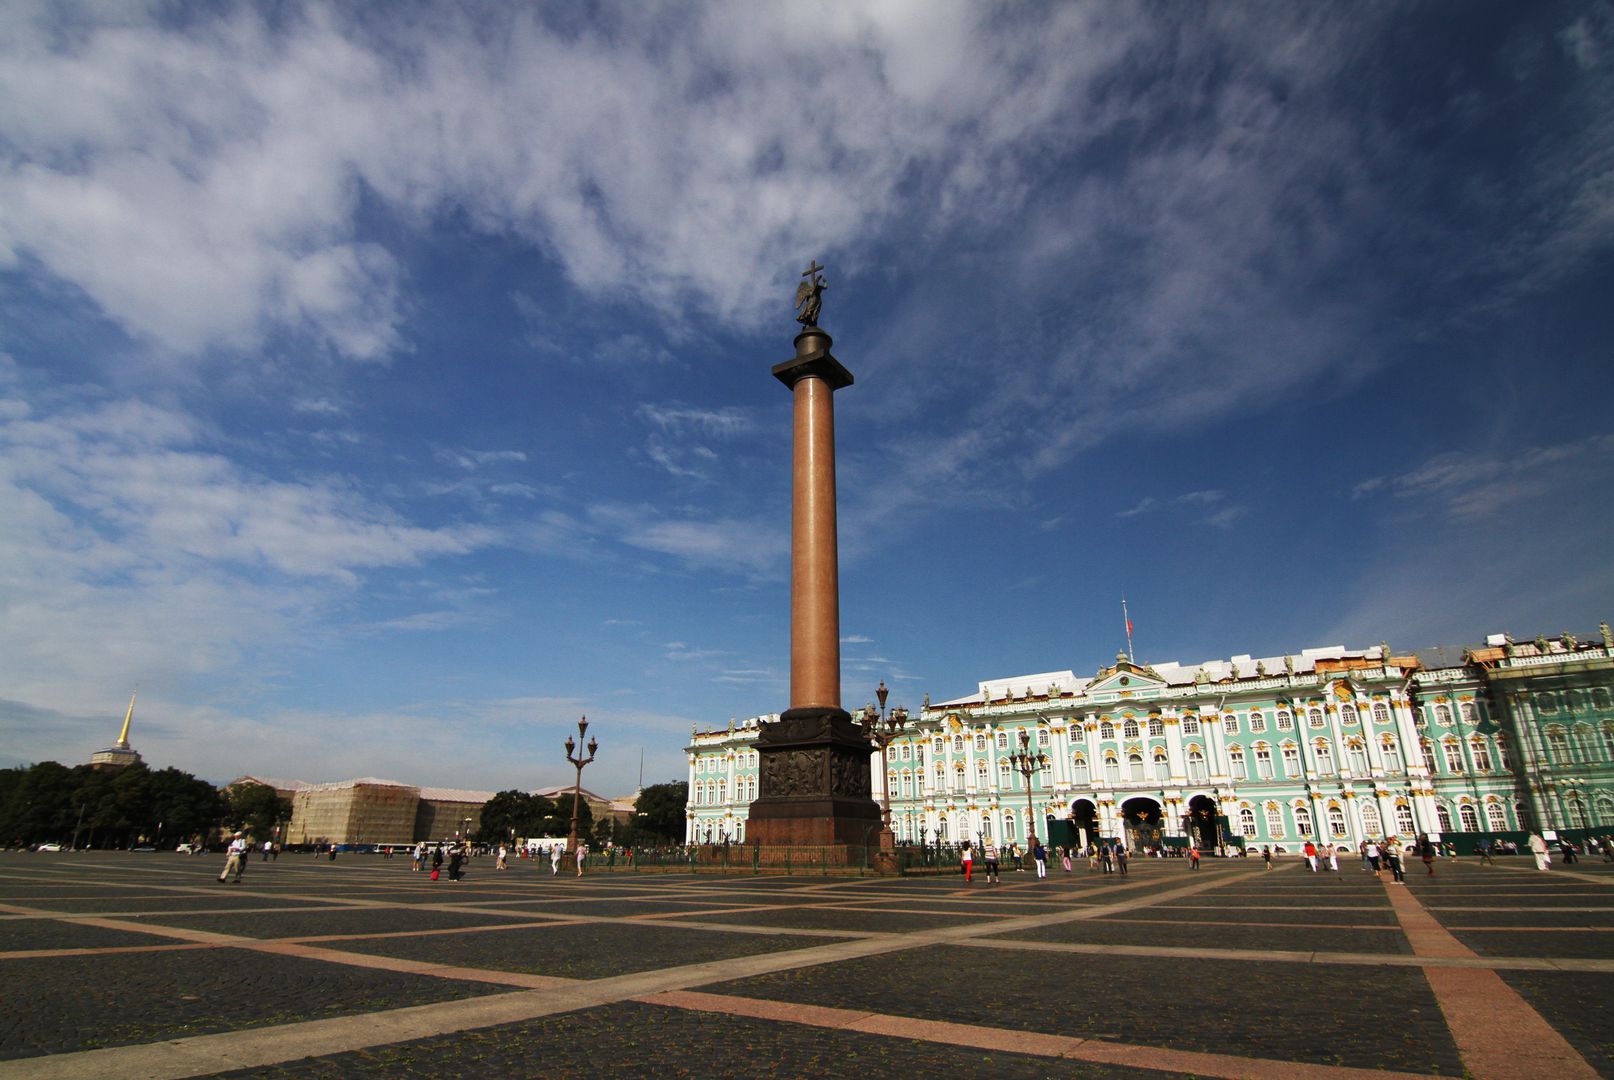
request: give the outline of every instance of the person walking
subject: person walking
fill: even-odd
[[[984,870],[988,883],[999,883],[999,851],[993,840],[987,839],[983,848]]]
[[[417,843],[412,850],[412,872],[419,872],[422,868],[424,860],[424,843]]]
[[[1482,839],[1476,846],[1476,852],[1480,857],[1482,865],[1494,865],[1494,861],[1492,851],[1492,845],[1488,840]]]
[[[1067,845],[1060,848],[1061,854],[1061,863],[1064,872],[1070,873],[1073,868],[1071,849]]]
[[[496,864],[496,870],[508,870],[507,860],[508,849],[502,842],[497,849]]]
[[[1339,849],[1337,845],[1329,844],[1326,848],[1327,857],[1331,871],[1337,875],[1340,871],[1338,855]]]
[[[233,875],[233,881],[239,884],[247,857],[248,845],[240,832],[235,832],[227,848],[227,857],[225,867],[218,880],[223,883]]]
[[[1308,865],[1309,871],[1315,874],[1318,872],[1318,853],[1317,848],[1314,842],[1308,839],[1304,845],[1303,851]]]
[[[1193,871],[1198,871],[1200,867],[1201,854],[1196,841],[1190,844],[1188,855],[1189,857],[1189,868]]]
[[[448,857],[448,877],[450,881],[457,882],[461,880],[462,871],[465,855],[462,847],[456,846]]]
[[[1366,842],[1365,852],[1367,860],[1376,879],[1382,880],[1381,864],[1382,854],[1381,847],[1374,841],[1370,840]]]
[[[552,876],[557,876],[562,859],[562,848],[558,845],[552,845],[550,848],[550,855],[552,871]],[[693,848],[691,848],[691,861],[693,864]]]
[[[1273,868],[1273,860],[1271,850],[1269,846],[1264,845],[1262,849],[1262,858],[1265,870],[1270,872]]]
[[[1110,843],[1106,842],[1100,846],[1100,857],[1103,874],[1111,874],[1114,870],[1114,851],[1113,847]]]
[[[1045,879],[1047,875],[1047,850],[1040,840],[1034,840],[1032,851],[1036,869],[1036,874],[1039,879]]]
[[[444,859],[443,852],[440,844],[433,848],[431,860],[431,879],[434,881],[439,879]]]
[[[1422,861],[1426,867],[1428,876],[1435,876],[1434,862],[1435,854],[1434,844],[1425,837],[1419,845]]]
[[[1392,879],[1396,882],[1405,883],[1404,865],[1404,849],[1398,838],[1390,837],[1381,850],[1383,860],[1388,866],[1392,873]]]
[[[1115,855],[1117,871],[1120,876],[1128,876],[1129,851],[1124,842],[1118,841],[1115,846]]]
[[[965,841],[962,846],[960,857],[964,877],[966,884],[970,883],[972,878],[972,867],[973,859],[971,847],[968,841]]]
[[[575,850],[576,875],[579,879],[583,876],[584,866],[588,851],[588,846],[584,843],[579,841]]]
[[[1528,845],[1535,859],[1535,863],[1538,870],[1545,871],[1549,869],[1551,862],[1550,852],[1546,841],[1540,834],[1532,832],[1528,840]]]

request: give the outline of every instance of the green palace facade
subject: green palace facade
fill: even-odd
[[[1192,665],[1135,663],[1124,654],[1089,678],[1062,671],[980,682],[972,695],[925,706],[908,719],[884,753],[884,783],[897,842],[950,845],[987,838],[1026,845],[1030,820],[1039,836],[1088,842],[1123,837],[1133,846],[1184,846],[1191,839],[1207,849],[1273,845],[1292,852],[1307,839],[1355,846],[1361,839],[1434,834],[1455,842],[1543,829],[1569,836],[1614,831],[1614,638],[1605,622],[1596,641],[1567,635],[1524,642],[1494,634],[1455,665],[1428,667],[1383,645],[1362,649],[1327,647],[1261,659],[1244,655]],[[774,717],[762,716],[691,735],[686,843],[744,843],[748,806],[760,793],[756,733]],[[1023,748],[1044,762],[1027,779],[1010,758]],[[870,759],[875,797],[882,793],[881,754]]]

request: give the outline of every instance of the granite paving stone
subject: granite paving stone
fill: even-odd
[[[172,938],[137,932],[67,923],[49,918],[0,919],[0,952],[32,950],[99,948],[173,944]]]
[[[1554,957],[1568,957],[1588,959],[1614,959],[1614,933],[1534,933],[1518,930],[1483,931],[1451,930],[1454,936],[1481,956]]]
[[[1508,971],[1501,973],[1504,980],[1517,991],[1605,1077],[1614,1077],[1614,994],[1610,994],[1611,982],[1609,976],[1578,973]]]
[[[378,934],[417,930],[457,929],[475,926],[504,925],[526,921],[520,913],[500,914],[467,913],[389,907],[385,908],[346,908],[335,910],[294,910],[246,915],[214,914],[154,916],[144,920],[168,926],[266,939],[341,934]]]
[[[964,912],[954,915],[920,914],[862,908],[849,910],[841,908],[791,908],[694,916],[690,921],[728,923],[789,928],[843,930],[859,932],[899,932],[963,924],[982,917]]]
[[[991,940],[1017,940],[1141,946],[1246,950],[1256,959],[1263,950],[1375,953],[1410,955],[1412,950],[1398,927],[1377,929],[1270,927],[1231,925],[1217,926],[1124,922],[1109,918],[1056,924],[994,936]]]

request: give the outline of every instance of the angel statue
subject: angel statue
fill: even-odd
[[[795,305],[798,311],[796,320],[806,327],[817,327],[821,304],[821,293],[829,287],[819,273],[824,269],[814,260],[801,276],[809,279],[799,283],[795,296]]]

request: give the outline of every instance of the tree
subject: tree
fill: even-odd
[[[639,830],[665,842],[682,842],[684,836],[688,795],[688,782],[680,781],[650,785],[640,791],[636,804],[635,820]]]
[[[483,843],[494,843],[514,837],[521,838],[550,835],[546,830],[548,822],[555,812],[555,805],[548,798],[517,790],[506,790],[498,793],[483,806],[476,841]]]
[[[553,803],[553,812],[544,823],[544,835],[561,837],[570,835],[572,808],[574,797],[573,793],[565,793],[558,796]],[[580,836],[586,837],[593,820],[592,809],[586,799],[578,799],[578,831]]]
[[[261,840],[271,837],[276,823],[289,821],[292,813],[292,802],[280,796],[272,787],[254,782],[244,782],[224,789],[225,805],[224,823],[231,829],[240,829]]]

